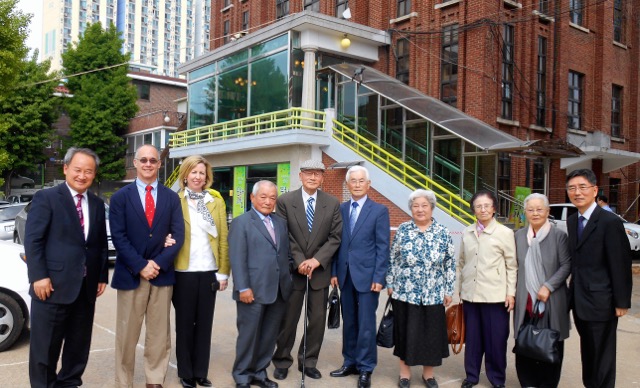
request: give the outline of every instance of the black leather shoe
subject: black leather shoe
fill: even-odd
[[[236,384],[236,388],[250,388],[250,384],[249,384],[243,383],[245,384]]]
[[[499,385],[493,385],[493,388],[505,388],[505,385],[503,384]]]
[[[196,378],[195,380],[198,385],[205,387],[212,387],[212,382],[206,378]]]
[[[399,378],[398,385],[399,388],[410,388],[410,379],[406,378]]]
[[[477,385],[477,383],[473,383],[465,379],[465,381],[464,379],[461,385],[461,388],[471,388],[476,385]]]
[[[195,379],[188,379],[180,378],[180,384],[185,388],[196,388],[196,383]]]
[[[364,371],[360,373],[358,381],[358,388],[367,388],[371,387],[371,372]]]
[[[275,368],[274,373],[273,371],[273,376],[275,379],[282,380],[286,379],[288,374],[288,368]]]
[[[264,377],[266,378],[262,380],[258,379],[253,379],[250,384],[253,385],[258,386],[262,388],[277,388],[278,384],[267,377]]]
[[[321,372],[316,368],[314,367],[304,367],[305,375],[311,378],[316,379],[320,379],[322,376]],[[302,366],[299,366],[298,369],[301,373],[302,371]]]
[[[359,373],[357,368],[354,366],[345,366],[343,365],[340,369],[330,372],[330,376],[335,377],[345,377],[350,375],[357,374]]]
[[[424,383],[426,388],[438,388],[438,384],[435,378],[431,378],[425,379],[423,375],[422,377],[423,383]]]

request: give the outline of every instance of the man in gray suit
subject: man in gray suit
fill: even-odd
[[[304,373],[315,380],[322,377],[316,366],[324,334],[329,284],[331,275],[331,263],[334,254],[340,245],[342,228],[339,200],[317,189],[323,183],[324,166],[321,161],[309,160],[301,164],[299,176],[302,183],[302,188],[282,195],[277,200],[277,214],[286,219],[290,237],[291,255],[294,261],[293,282],[293,291],[288,303],[286,316],[281,329],[273,359],[275,369],[274,378],[281,380],[287,378],[288,368],[294,363],[291,353],[295,340],[297,327],[305,296],[307,278],[309,282],[308,307],[308,319],[306,349],[306,356],[304,364]],[[298,370],[303,371],[303,344],[302,340],[298,352]]]
[[[266,371],[271,359],[280,326],[286,307],[286,302],[291,292],[291,278],[289,260],[289,245],[287,225],[281,218],[272,215],[277,200],[277,188],[271,181],[262,180],[254,185],[251,195],[252,210],[238,217],[232,222],[228,237],[233,280],[233,297],[237,305],[237,322],[238,336],[236,346],[236,356],[232,373],[237,388],[249,388],[251,384],[266,388],[275,388],[279,385],[268,378]]]

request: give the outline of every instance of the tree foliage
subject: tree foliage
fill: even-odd
[[[5,135],[0,138],[0,149],[8,151],[8,163],[3,173],[6,183],[12,171],[24,171],[34,169],[35,165],[45,161],[43,150],[46,143],[51,140],[53,134],[52,125],[57,118],[57,108],[58,97],[54,96],[55,81],[48,81],[51,77],[49,60],[38,63],[38,54],[36,50],[31,57],[23,59],[21,72],[17,79],[17,88],[10,94],[4,98],[0,98],[0,119],[7,127]]]
[[[112,23],[105,31],[99,22],[88,26],[78,42],[71,46],[62,55],[64,72],[68,77],[67,85],[73,97],[65,100],[65,105],[71,121],[70,129],[71,145],[93,149],[102,160],[98,174],[98,180],[119,180],[125,176],[125,157],[126,146],[120,136],[125,133],[130,120],[138,110],[136,90],[127,76],[129,55],[121,52],[123,44],[120,34]]]

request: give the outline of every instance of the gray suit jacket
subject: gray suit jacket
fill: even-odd
[[[287,226],[283,220],[272,214],[271,217],[276,236],[277,244],[273,243],[264,223],[254,209],[234,219],[230,227],[228,238],[229,246],[229,256],[231,265],[233,281],[233,299],[239,301],[239,290],[252,289],[256,303],[265,304],[270,304],[276,301],[279,289],[283,297],[287,301],[291,291],[291,282],[289,254],[289,244]]]
[[[277,199],[277,214],[287,221],[290,239],[291,254],[295,269],[293,277],[295,289],[304,289],[306,285],[306,276],[298,275],[297,268],[303,261],[315,257],[320,263],[320,267],[314,270],[310,282],[311,289],[318,290],[328,287],[330,282],[332,258],[340,245],[342,230],[342,217],[340,213],[340,204],[337,198],[318,190],[313,223],[311,232],[309,233],[306,216],[306,209],[302,199],[302,187],[300,189],[283,194]]]
[[[547,237],[541,242],[540,247],[545,278],[545,285],[552,292],[545,306],[545,312],[543,322],[545,327],[549,327],[560,332],[560,339],[564,340],[569,337],[570,324],[566,278],[570,273],[571,265],[567,234],[553,226]],[[526,289],[525,278],[525,267],[526,255],[529,248],[526,235],[528,227],[518,230],[515,235],[518,266],[518,277],[516,289],[516,299],[514,319],[514,336],[517,337],[518,331],[525,318],[528,293]]]

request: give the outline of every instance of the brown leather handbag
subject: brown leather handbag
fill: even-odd
[[[465,339],[465,328],[462,303],[458,303],[450,306],[446,311],[446,320],[448,339],[454,354],[457,354],[461,352]]]

